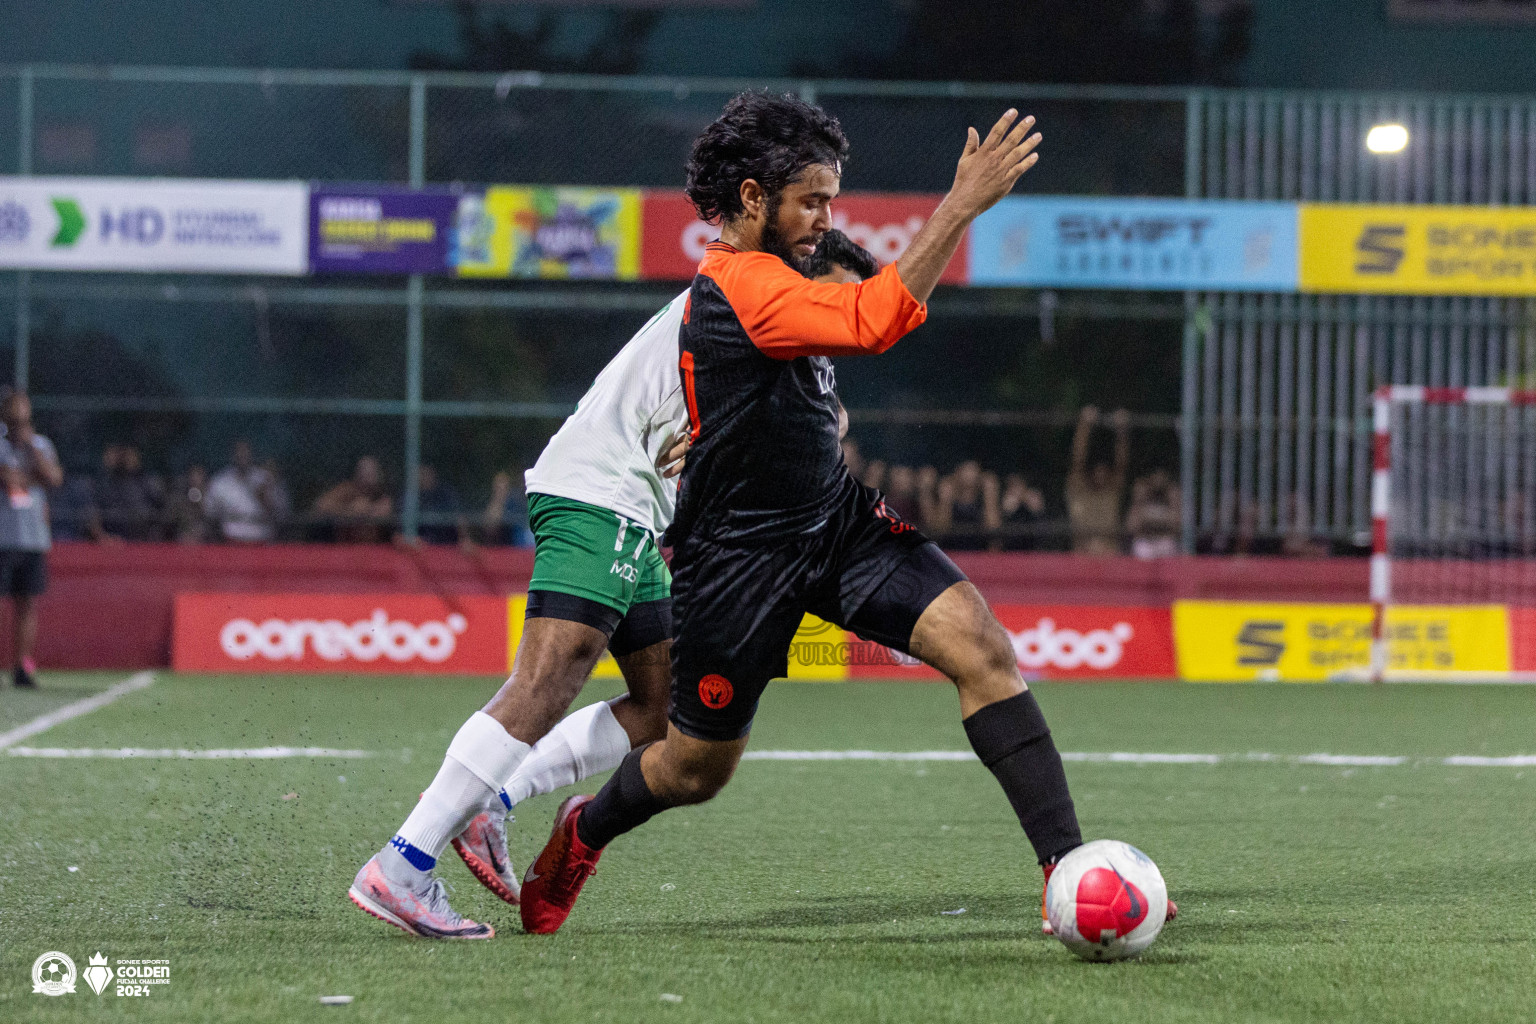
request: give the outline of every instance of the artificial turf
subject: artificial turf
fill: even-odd
[[[434,772],[452,732],[495,686],[493,680],[163,676],[152,687],[22,742],[33,747],[247,748],[280,745],[370,749],[369,759],[191,760],[0,757],[0,1021],[128,1019],[203,1021],[864,1021],[1263,1021],[1530,1021],[1536,996],[1536,768],[1445,766],[1443,756],[1536,754],[1536,703],[1528,688],[1487,686],[1203,686],[1168,684],[1042,685],[1036,688],[1063,751],[1406,755],[1408,762],[1375,768],[1233,758],[1218,764],[1068,763],[1084,833],[1130,840],[1156,858],[1183,913],[1139,962],[1085,965],[1038,931],[1039,871],[999,789],[976,762],[749,761],[714,803],[670,812],[612,845],[566,927],[552,938],[521,935],[515,911],[478,886],[450,852],[441,869],[460,911],[498,927],[491,942],[429,944],[362,915],[343,896],[356,868],[387,839]],[[767,692],[753,739],[754,750],[965,750],[952,691],[936,684],[776,684]],[[172,982],[142,999],[78,990],[53,999],[31,993],[31,961],[55,948],[85,969],[87,955],[170,959]],[[0,694],[0,731],[113,680],[49,675],[39,695]],[[519,807],[511,848],[520,867],[542,846],[557,796]],[[320,1006],[319,995],[353,995],[350,1006]],[[614,692],[598,682],[584,700]]]

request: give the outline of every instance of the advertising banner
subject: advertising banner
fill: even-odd
[[[1536,208],[1506,208],[1301,204],[1301,290],[1309,292],[1374,293],[1444,295],[1536,295]]]
[[[1181,601],[1174,603],[1173,617],[1180,678],[1191,681],[1228,682],[1255,680],[1322,681],[1337,678],[1363,678],[1370,670],[1372,610],[1368,604],[1314,604]],[[1464,673],[1498,674],[1510,671],[1510,648],[1507,616],[1503,606],[1398,606],[1387,609],[1388,677],[1406,678]]]
[[[641,272],[646,279],[690,280],[693,276],[707,244],[719,237],[719,227],[699,221],[692,206],[681,192],[649,189],[644,193]],[[943,197],[938,194],[854,193],[841,194],[832,204],[832,224],[874,255],[884,265],[899,259]],[[968,248],[964,242],[940,279],[945,284],[965,284],[968,278]]]
[[[386,186],[340,186],[316,185],[310,197],[310,267],[316,273],[444,274],[450,272],[449,249],[460,199],[458,193],[397,189]]]
[[[1173,678],[1176,670],[1172,622],[1168,608],[1104,606],[1005,605],[994,605],[992,609],[1009,634],[1017,662],[1026,679],[1128,679]],[[942,678],[918,660],[848,634],[850,676],[866,678]]]
[[[457,231],[450,258],[459,276],[561,279],[603,279],[634,280],[640,276],[641,191],[636,189],[494,186],[479,194],[464,194],[459,203]]]
[[[1056,197],[1008,197],[977,219],[971,230],[970,282],[978,285],[1173,290],[1295,291],[1297,280],[1297,224],[1295,204],[1283,203]]]
[[[186,593],[175,598],[172,652],[172,667],[181,671],[272,673],[290,672],[425,673],[500,674],[506,662],[506,600],[500,597],[470,596],[448,599],[425,595],[358,595]]]
[[[1516,673],[1536,674],[1536,608],[1511,608],[1508,613],[1511,638],[1511,667]]]
[[[93,271],[117,271],[302,275],[308,271],[308,185],[300,182],[273,182],[115,178],[0,177],[0,268]]]

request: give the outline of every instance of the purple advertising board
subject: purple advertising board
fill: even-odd
[[[363,185],[354,187],[316,184],[311,191],[310,220],[310,265],[312,273],[440,274],[451,272],[448,255],[459,201],[458,193]]]

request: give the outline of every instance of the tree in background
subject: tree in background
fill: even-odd
[[[581,13],[602,18],[596,32],[575,50],[562,49],[560,37],[568,12],[540,11],[526,28],[515,27],[502,16],[485,17],[478,4],[462,0],[454,5],[461,51],[458,55],[449,55],[422,49],[411,54],[411,68],[419,70],[503,71],[516,70],[556,73],[630,74],[639,70],[646,42],[662,14],[657,10],[615,10]]]
[[[1246,0],[1218,3],[1206,0],[1013,0],[1003,3],[909,0],[907,29],[899,46],[890,56],[841,55],[833,61],[799,65],[797,74],[963,81],[1147,84],[1231,84],[1250,45],[1253,12]]]

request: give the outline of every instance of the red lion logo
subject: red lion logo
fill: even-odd
[[[723,676],[716,674],[705,675],[700,681],[698,690],[700,698],[703,704],[710,709],[719,710],[729,705],[734,695],[733,685]]]

